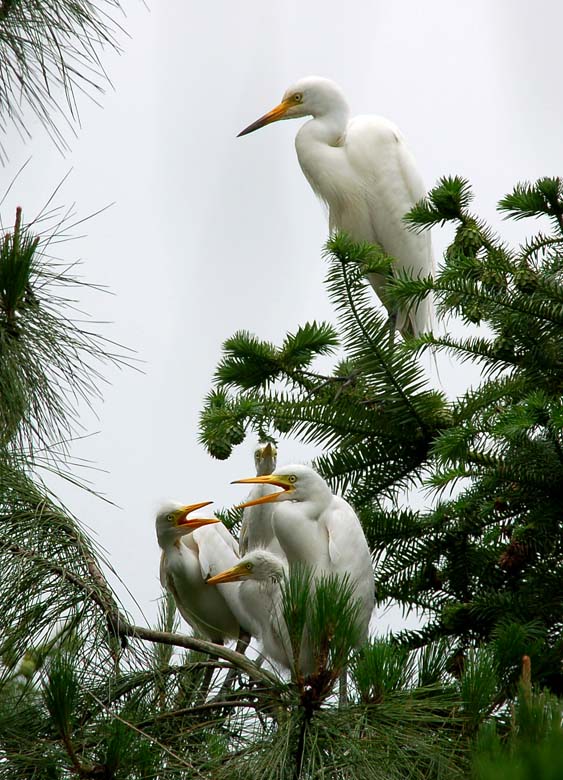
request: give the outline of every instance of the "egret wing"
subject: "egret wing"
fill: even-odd
[[[370,551],[359,520],[351,506],[342,498],[335,496],[331,506],[323,514],[320,519],[324,524],[328,534],[331,569],[335,574],[348,575],[355,586],[355,597],[359,600],[360,606],[359,618],[362,636],[367,637],[368,628],[375,601],[373,569]]]
[[[236,539],[223,523],[218,523],[210,527],[219,534],[228,547],[230,547],[234,554],[238,557],[238,545]]]
[[[396,126],[386,118],[375,116],[358,116],[349,122],[346,136],[345,151],[358,186],[361,190],[365,208],[367,212],[361,236],[355,231],[348,231],[356,238],[379,243],[387,254],[395,258],[395,267],[410,274],[416,278],[434,275],[434,263],[429,232],[419,233],[410,230],[404,220],[405,214],[426,194],[424,186],[413,156]],[[410,329],[416,334],[431,326],[431,303],[428,297],[418,307],[416,311],[409,311]],[[372,282],[376,290],[384,300],[384,283],[383,279]],[[399,329],[403,330],[405,321],[396,323]]]
[[[222,523],[204,526],[196,530],[192,535],[193,540],[197,546],[201,574],[204,580],[234,566],[238,560],[236,541]]]
[[[160,582],[163,588],[167,587],[166,561],[166,557],[164,551],[162,551],[160,561],[160,565],[159,572]]]
[[[249,523],[248,516],[248,510],[244,510],[239,537],[239,554],[242,558],[248,551],[248,527]]]
[[[330,506],[321,516],[320,520],[325,526],[328,537],[328,552],[331,565],[336,572],[342,568],[352,567],[359,554],[369,553],[364,534],[358,519],[352,508],[345,500],[335,496]]]

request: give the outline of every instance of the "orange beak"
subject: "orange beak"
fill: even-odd
[[[220,522],[217,518],[188,518],[187,515],[203,507],[210,505],[213,501],[206,501],[190,505],[186,505],[181,508],[177,523],[179,527],[187,532],[195,530],[203,525],[212,524]]]
[[[259,476],[237,480],[231,484],[265,484],[272,485],[283,488],[283,490],[263,496],[239,505],[235,508],[244,508],[276,501],[284,492],[288,492],[294,490],[293,484],[289,482],[287,478],[282,476],[271,475]]]
[[[248,575],[249,571],[244,567],[238,564],[206,580],[206,584],[211,584],[212,585],[229,582],[238,581]]]
[[[280,104],[254,122],[239,133],[237,137],[241,137],[265,126],[266,125],[284,118],[290,106],[289,101],[282,101]]]

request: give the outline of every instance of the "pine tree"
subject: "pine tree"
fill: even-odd
[[[79,522],[44,483],[42,468],[75,480],[64,444],[78,425],[77,400],[94,403],[105,364],[126,362],[126,352],[75,322],[67,303],[79,281],[47,254],[62,225],[40,234],[19,209],[0,237],[0,778],[175,778],[308,780],[314,778],[453,779],[471,774],[481,780],[517,769],[526,780],[538,765],[550,769],[561,764],[560,690],[561,640],[559,484],[561,467],[560,337],[563,313],[560,265],[563,219],[562,184],[555,178],[517,187],[500,205],[512,217],[547,215],[554,232],[536,236],[519,250],[509,249],[468,210],[471,193],[465,181],[445,178],[410,215],[419,230],[447,220],[457,223],[456,237],[435,280],[396,279],[391,285],[397,303],[408,305],[433,291],[442,312],[487,325],[490,336],[458,340],[428,336],[403,344],[391,344],[386,321],[376,311],[364,274],[389,271],[392,261],[379,250],[335,235],[328,244],[328,286],[336,309],[338,325],[310,322],[288,336],[279,347],[242,332],[229,339],[202,417],[201,438],[213,456],[225,458],[251,432],[274,439],[286,434],[319,444],[324,452],[315,463],[323,475],[355,504],[376,557],[378,597],[423,610],[429,621],[421,630],[373,640],[355,649],[354,601],[345,583],[328,580],[314,585],[308,572],[294,570],[283,584],[283,612],[294,653],[292,675],[284,676],[230,649],[181,632],[171,598],[163,596],[157,627],[134,626],[103,575],[103,557]],[[60,143],[52,87],[62,84],[73,112],[73,88],[88,83],[100,43],[114,43],[104,10],[115,3],[28,3],[12,0],[0,8],[2,115],[25,127],[14,98],[14,83]],[[419,354],[439,348],[483,365],[482,385],[452,402],[428,384]],[[396,508],[404,487],[432,487],[437,498],[431,511]],[[314,632],[315,671],[306,677],[300,672],[298,651],[304,631]],[[337,353],[342,354],[331,373],[316,372],[314,358]],[[339,703],[335,691],[345,665],[350,675],[348,703]],[[224,518],[236,526],[237,512],[227,511]]]
[[[28,128],[31,113],[39,120],[57,146],[62,149],[69,149],[61,124],[71,131],[79,116],[78,95],[86,94],[94,98],[102,92],[107,77],[100,59],[101,51],[105,48],[119,49],[117,38],[120,27],[115,18],[120,8],[119,0],[43,0],[37,3],[24,0],[2,0],[0,7],[0,128],[2,135],[12,125],[23,138],[31,138]],[[5,161],[8,152],[0,141],[0,160]]]
[[[310,575],[295,572],[284,586],[284,615],[296,656],[290,680],[229,649],[179,632],[170,600],[164,601],[159,625],[153,629],[131,624],[103,575],[101,555],[83,528],[40,478],[44,466],[52,473],[69,468],[62,442],[74,434],[77,398],[93,403],[103,364],[123,360],[115,346],[75,323],[66,301],[77,282],[45,250],[56,243],[56,232],[37,234],[18,208],[12,228],[5,230],[0,242],[0,522],[0,776],[8,778],[129,778],[171,776],[181,778],[304,778],[320,776],[364,778],[439,778],[462,776],[464,714],[456,715],[460,687],[445,677],[438,658],[409,653],[381,640],[354,652],[354,605],[345,583],[321,582],[312,590]],[[305,630],[314,631],[316,669],[305,678],[299,670],[298,651]],[[345,664],[349,664],[351,680],[349,703],[339,708],[335,692]],[[229,688],[223,687],[225,673],[235,671]]]
[[[478,324],[486,335],[458,338],[428,334],[398,345],[389,342],[386,320],[374,310],[365,276],[369,271],[385,272],[391,262],[375,247],[356,244],[339,234],[327,243],[329,291],[338,316],[338,325],[308,322],[277,346],[240,331],[228,340],[201,418],[201,439],[214,457],[225,457],[250,431],[269,437],[293,436],[323,448],[314,465],[330,483],[356,506],[375,557],[378,600],[394,599],[407,610],[418,609],[425,617],[420,630],[400,632],[391,639],[399,650],[432,652],[438,646],[446,656],[445,673],[459,679],[462,698],[481,690],[482,706],[475,702],[474,734],[482,721],[509,706],[516,696],[522,655],[531,657],[534,685],[560,697],[562,676],[563,575],[561,505],[563,480],[562,419],[563,289],[563,181],[553,178],[519,185],[498,204],[508,218],[542,217],[551,223],[551,233],[538,232],[521,247],[511,248],[469,210],[472,194],[466,180],[445,177],[407,216],[413,228],[422,230],[451,221],[456,234],[435,280],[400,277],[389,281],[395,304],[408,307],[432,292],[442,318],[455,315],[470,328]],[[445,351],[461,362],[474,361],[482,371],[479,385],[452,401],[429,385],[422,372],[421,353]],[[431,510],[404,508],[404,489],[415,487],[431,491],[434,499]],[[315,357],[334,353],[339,346],[343,354],[330,373],[319,374],[314,367]]]

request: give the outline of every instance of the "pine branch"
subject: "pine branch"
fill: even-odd
[[[22,136],[30,136],[27,127],[28,111],[34,113],[59,149],[68,148],[56,116],[61,115],[68,128],[78,120],[77,93],[84,93],[93,98],[102,91],[102,85],[109,80],[98,56],[101,50],[108,47],[118,51],[117,35],[123,31],[114,18],[120,10],[119,0],[99,0],[95,3],[84,0],[48,0],[38,3],[32,3],[21,0],[4,0],[0,9],[0,83],[3,98],[0,113],[0,130],[5,133],[9,122],[13,124]],[[6,153],[2,147],[0,157],[6,160]]]

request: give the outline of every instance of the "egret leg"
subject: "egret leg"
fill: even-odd
[[[245,654],[247,648],[250,643],[251,639],[251,635],[246,632],[241,630],[235,649],[236,651],[243,655]]]
[[[347,707],[348,699],[347,672],[346,667],[344,668],[339,678],[339,708]]]
[[[394,346],[396,328],[397,318],[397,313],[396,312],[389,314],[388,320],[389,332],[389,347],[392,351]]]
[[[233,667],[228,671],[226,676],[216,697],[217,700],[221,700],[224,696],[226,692],[230,690],[235,677],[238,673],[237,669]],[[244,655],[251,640],[251,635],[243,631],[241,631],[238,638],[235,650]]]
[[[205,703],[211,684],[215,669],[213,666],[207,666],[202,681],[202,682],[198,698],[201,703]],[[222,646],[224,642],[217,642],[215,643]]]

